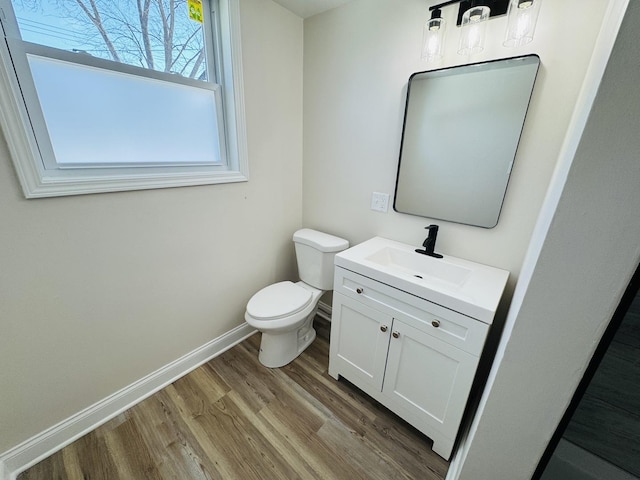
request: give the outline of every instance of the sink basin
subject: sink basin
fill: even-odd
[[[462,266],[456,265],[446,261],[446,259],[440,259],[413,252],[409,252],[391,247],[384,247],[366,258],[368,260],[386,268],[395,270],[400,275],[407,275],[422,280],[442,282],[458,287],[462,286],[471,274],[471,270]]]
[[[509,275],[508,271],[447,255],[440,259],[415,252],[416,247],[380,237],[375,237],[335,255],[335,265],[384,283],[486,323],[492,322]]]

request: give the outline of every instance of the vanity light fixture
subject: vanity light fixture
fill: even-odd
[[[440,9],[434,9],[431,15],[431,19],[426,22],[423,31],[423,38],[422,59],[428,62],[430,62],[441,58],[443,52],[446,24],[445,20],[442,18]]]
[[[461,23],[461,33],[458,53],[462,55],[470,55],[479,53],[484,49],[484,45],[487,21],[489,18],[491,10],[489,6],[480,5],[481,0],[471,1],[471,7],[463,13]]]
[[[461,27],[461,33],[458,53],[462,55],[470,55],[481,52],[484,48],[486,21],[491,17],[508,14],[507,29],[505,35],[504,45],[508,47],[515,47],[524,45],[530,42],[533,37],[542,0],[451,0],[429,7],[431,18],[424,24],[421,58],[429,63],[438,60],[442,57],[445,37],[445,21],[442,17],[442,8],[458,3],[458,12],[456,24]]]
[[[515,47],[524,45],[532,41],[542,0],[510,0],[508,10],[508,24],[505,36],[504,45],[508,47]]]

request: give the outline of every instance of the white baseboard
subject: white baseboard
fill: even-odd
[[[322,301],[319,301],[317,315],[329,322],[331,322],[332,309],[331,305],[328,304]]]
[[[136,404],[213,358],[239,343],[257,331],[244,322],[243,324],[172,362],[91,406],[77,413],[56,425],[36,435],[23,443],[0,455],[0,480],[15,480],[17,475],[47,457]]]

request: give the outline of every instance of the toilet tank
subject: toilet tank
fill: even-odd
[[[295,232],[293,236],[295,247],[299,277],[305,283],[321,290],[331,290],[333,286],[334,260],[335,254],[349,247],[349,242],[341,238],[311,229],[302,229]]]

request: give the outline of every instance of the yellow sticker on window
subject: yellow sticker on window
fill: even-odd
[[[189,17],[190,19],[203,24],[203,8],[201,0],[188,0],[188,5]]]

